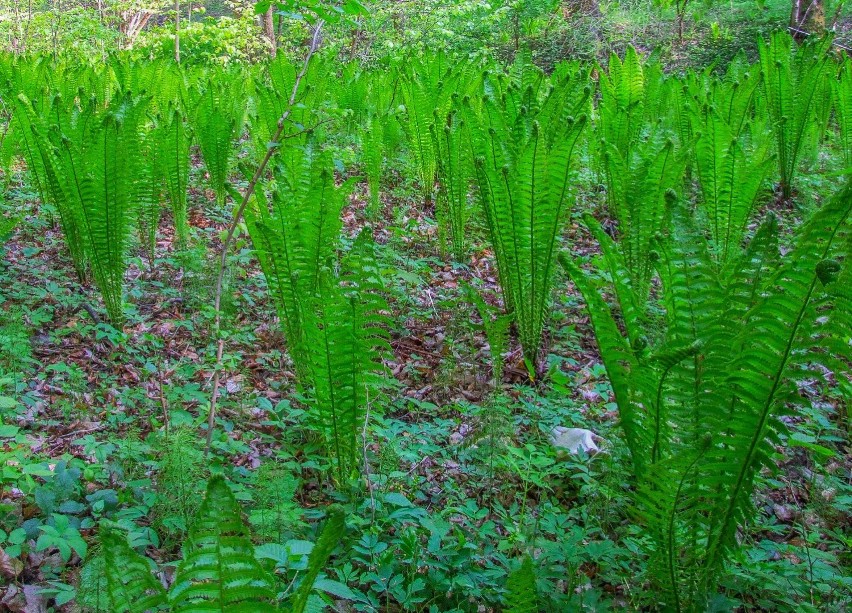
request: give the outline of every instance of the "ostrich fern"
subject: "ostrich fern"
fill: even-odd
[[[235,74],[223,71],[218,75],[212,75],[201,89],[193,89],[190,94],[192,113],[192,125],[194,137],[198,144],[209,177],[210,185],[215,192],[218,203],[224,203],[233,154],[235,141],[242,132],[245,112],[240,84],[242,80]]]
[[[722,262],[726,262],[737,253],[755,205],[759,198],[773,161],[768,152],[768,144],[765,140],[754,145],[744,132],[742,124],[731,124],[714,108],[706,108],[696,116],[696,130],[699,135],[695,149],[695,160],[702,191],[702,206],[707,216],[715,245]],[[721,110],[730,116],[729,108]]]
[[[184,116],[177,107],[169,107],[160,117],[156,139],[160,146],[158,159],[160,167],[159,171],[164,181],[171,207],[174,226],[179,247],[184,248],[188,245],[189,227],[187,213],[187,193],[190,164],[190,136]]]
[[[38,116],[29,101],[22,96],[21,101],[39,158],[37,165],[43,170],[47,193],[60,211],[66,240],[79,271],[85,261],[90,267],[96,284],[101,292],[110,320],[118,327],[123,323],[122,291],[129,237],[137,212],[143,181],[139,180],[142,148],[142,120],[147,101],[127,93],[116,95],[104,110],[94,99],[82,102],[80,107],[55,97],[50,116]]]
[[[358,472],[362,450],[362,435],[368,410],[375,401],[383,385],[384,368],[381,360],[390,349],[383,326],[388,322],[380,313],[388,308],[380,294],[381,282],[373,254],[372,238],[363,231],[341,265],[341,275],[338,279],[327,271],[322,272],[321,284],[316,298],[307,304],[305,331],[308,365],[315,403],[310,415],[322,435],[339,484],[347,484]]]
[[[645,73],[641,58],[632,46],[628,46],[623,61],[613,54],[609,59],[608,71],[602,71],[599,84],[601,96],[598,108],[598,129],[602,140],[619,151],[629,164],[630,145],[637,139],[647,123],[645,108],[646,102],[646,84]]]
[[[839,77],[832,81],[834,97],[834,108],[839,130],[840,139],[846,168],[852,167],[852,60],[846,59],[840,70]]]
[[[470,100],[466,105],[465,117],[479,196],[496,260],[505,306],[514,316],[526,363],[532,377],[536,374],[543,331],[551,298],[556,251],[565,219],[572,202],[572,163],[586,120],[584,113],[589,92],[584,72],[558,88],[548,88],[542,84],[542,76],[535,68],[525,64],[514,68],[514,76],[505,86],[499,98],[487,96],[475,106]]]
[[[279,181],[269,208],[262,195],[257,206],[247,213],[248,227],[265,275],[271,296],[278,310],[300,381],[315,398],[310,415],[313,425],[322,435],[338,481],[346,484],[357,466],[359,445],[365,414],[381,383],[381,358],[387,347],[380,312],[388,308],[380,294],[380,276],[375,263],[371,238],[363,231],[344,259],[338,261],[341,211],[349,186],[335,187],[330,156],[304,157],[297,154],[285,159],[290,173],[275,173]]]
[[[821,107],[826,103],[828,83],[826,79],[829,69],[830,59],[827,53],[831,44],[828,38],[816,41],[807,41],[800,46],[794,44],[792,39],[787,33],[775,32],[768,43],[761,41],[759,49],[766,109],[771,119],[771,127],[775,137],[777,159],[781,192],[784,198],[789,199],[793,192],[793,184],[807,144],[812,141],[814,133],[822,130],[820,117],[825,111]]]
[[[342,223],[340,217],[349,186],[339,188],[335,186],[330,157],[325,154],[315,156],[296,150],[289,156],[285,156],[281,166],[275,169],[276,184],[270,202],[259,189],[257,206],[247,209],[246,216],[249,231],[264,273],[269,291],[279,315],[291,355],[302,379],[309,377],[305,320],[308,305],[319,293],[323,270],[334,266]]]
[[[82,225],[79,215],[79,207],[73,184],[66,180],[62,164],[63,159],[53,145],[49,137],[51,133],[47,117],[55,118],[60,121],[70,116],[65,110],[67,105],[61,97],[52,97],[47,94],[38,99],[31,100],[21,93],[16,101],[15,121],[17,129],[15,133],[20,142],[19,147],[27,162],[28,168],[43,201],[53,204],[58,212],[65,243],[72,260],[78,279],[82,282],[86,279],[86,251]],[[72,126],[68,125],[65,130],[66,134],[72,132]]]
[[[610,212],[618,222],[618,244],[630,277],[630,283],[638,304],[643,304],[647,299],[654,270],[653,257],[653,238],[664,229],[666,218],[666,201],[681,185],[687,161],[687,152],[678,146],[676,141],[659,133],[653,133],[645,139],[636,141],[630,145],[627,154],[608,143],[603,144],[603,164],[605,172]]]
[[[328,519],[309,558],[306,572],[301,584],[288,605],[279,606],[275,579],[263,567],[256,557],[248,529],[243,521],[241,509],[228,484],[219,476],[209,481],[196,525],[183,545],[183,557],[178,564],[172,586],[167,592],[152,573],[153,562],[136,552],[129,544],[126,534],[115,524],[104,522],[98,532],[104,559],[103,578],[110,610],[138,613],[166,608],[175,613],[207,611],[239,611],[280,610],[296,613],[304,613],[315,581],[343,536],[345,515],[341,506],[329,507]]]
[[[793,250],[781,260],[777,245],[777,228],[771,217],[724,268],[717,263],[718,251],[682,204],[673,203],[671,236],[657,238],[666,324],[664,333],[630,339],[623,331],[592,278],[563,255],[561,259],[584,298],[615,395],[637,482],[636,512],[653,538],[650,569],[661,594],[661,605],[676,611],[702,610],[737,545],[736,533],[752,516],[751,497],[759,470],[770,467],[773,448],[786,433],[780,417],[795,397],[794,380],[815,349],[836,348],[835,336],[819,332],[821,319],[815,305],[824,299],[840,305],[837,289],[843,272],[837,262],[847,262],[852,248],[852,186],[847,186],[800,228]],[[628,334],[634,320],[630,303],[620,307]],[[624,271],[612,270],[617,260],[606,259],[611,278],[623,278]],[[849,337],[848,316],[839,337]]]
[[[466,253],[466,227],[470,212],[468,201],[469,185],[472,173],[470,167],[469,148],[465,146],[463,122],[459,113],[455,111],[448,112],[444,117],[436,110],[435,121],[430,128],[437,156],[438,189],[436,207],[436,215],[443,248],[449,241],[453,257],[460,262],[464,261]]]

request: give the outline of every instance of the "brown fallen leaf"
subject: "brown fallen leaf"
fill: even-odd
[[[14,580],[23,570],[23,564],[19,559],[14,558],[4,551],[5,550],[0,546],[0,575]]]

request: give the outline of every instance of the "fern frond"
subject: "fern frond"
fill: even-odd
[[[783,196],[788,199],[792,194],[794,179],[807,144],[815,133],[823,129],[819,123],[820,110],[826,99],[826,76],[830,61],[827,53],[832,42],[827,38],[815,41],[808,40],[801,46],[793,44],[793,39],[785,32],[774,32],[768,44],[761,41],[759,48],[766,107],[772,122],[771,126],[775,136],[778,166]]]
[[[538,603],[535,572],[532,558],[527,554],[519,567],[509,574],[506,584],[506,605],[503,610],[507,613],[538,613]]]
[[[224,479],[218,476],[211,479],[195,525],[184,547],[184,557],[178,566],[174,583],[169,593],[171,611],[180,612],[230,611],[247,613],[271,608],[275,600],[274,581],[255,558],[254,550],[237,501]]]
[[[833,252],[838,235],[848,236],[852,205],[852,186],[847,186],[812,217],[800,233],[797,244],[786,263],[769,281],[766,292],[751,312],[749,326],[742,331],[742,352],[731,361],[722,387],[730,394],[730,411],[715,414],[719,422],[714,430],[720,433],[720,443],[708,449],[706,486],[721,489],[724,494],[714,497],[710,506],[705,585],[734,548],[737,527],[746,520],[755,476],[760,468],[769,464],[772,452],[771,444],[783,429],[783,424],[777,418],[788,395],[785,383],[790,374],[790,367],[803,330],[808,329],[809,305],[820,288],[819,265]],[[737,416],[732,424],[730,416]]]
[[[171,206],[178,246],[182,249],[187,247],[189,236],[189,227],[187,213],[187,193],[190,163],[190,137],[184,116],[177,108],[169,107],[161,118],[161,123],[157,137],[161,145],[159,160],[161,173],[164,179]]]
[[[304,613],[315,582],[319,574],[326,565],[330,557],[342,538],[345,528],[345,512],[342,506],[334,505],[328,509],[328,518],[319,537],[309,557],[306,574],[302,579],[298,589],[294,595],[290,613]]]
[[[478,109],[468,100],[463,111],[468,132],[479,196],[494,252],[506,309],[514,314],[520,340],[531,376],[535,376],[546,315],[550,304],[556,253],[562,228],[573,200],[572,165],[580,136],[586,124],[586,116],[566,117],[562,105],[551,103],[551,97],[565,95],[551,90],[536,95],[539,80],[528,75],[536,70],[524,68],[522,80],[531,82],[524,91],[511,82],[499,101],[486,96]],[[575,108],[583,108],[589,92],[578,87],[585,73],[580,73],[577,81],[565,86],[574,96]]]
[[[701,132],[696,144],[696,164],[703,194],[702,204],[706,212],[720,262],[724,264],[739,251],[747,226],[762,190],[764,181],[771,167],[772,161],[765,147],[750,148],[745,145],[738,129],[719,116],[715,110],[708,109],[703,113],[698,125]]]
[[[110,611],[140,613],[159,610],[167,603],[166,591],[152,573],[152,566],[150,561],[133,550],[128,543],[126,534],[116,526],[103,523],[99,531],[99,540],[101,544],[104,560],[103,568],[107,598],[109,603]]]
[[[205,84],[203,90],[196,90],[191,93],[193,112],[193,134],[199,146],[204,163],[210,178],[210,184],[220,204],[224,202],[234,148],[234,141],[242,132],[244,116],[244,110],[239,90],[233,91],[236,84],[243,81],[222,76],[211,76]]]

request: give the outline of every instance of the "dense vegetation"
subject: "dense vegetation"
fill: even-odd
[[[852,496],[848,414],[852,374],[852,64],[829,37],[797,42],[784,31],[754,38],[754,49],[699,68],[644,55],[630,44],[605,57],[555,61],[528,30],[493,48],[440,50],[407,44],[400,53],[340,53],[338,33],[370,20],[361,4],[348,2],[328,14],[317,3],[298,25],[307,36],[300,56],[220,62],[185,45],[181,64],[169,53],[110,50],[94,59],[44,48],[0,57],[3,194],[0,222],[0,609],[15,611],[316,611],[845,610],[849,605]],[[683,38],[684,9],[677,4],[675,36]],[[326,27],[334,53],[321,50]]]

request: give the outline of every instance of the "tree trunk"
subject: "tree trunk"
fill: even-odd
[[[794,33],[800,36],[813,35],[821,36],[825,30],[825,15],[824,0],[792,0],[792,6],[790,26]]]
[[[269,45],[269,52],[271,57],[275,57],[277,53],[277,42],[275,33],[274,14],[274,9],[271,5],[268,10],[262,15],[262,22],[265,39],[266,38]]]

